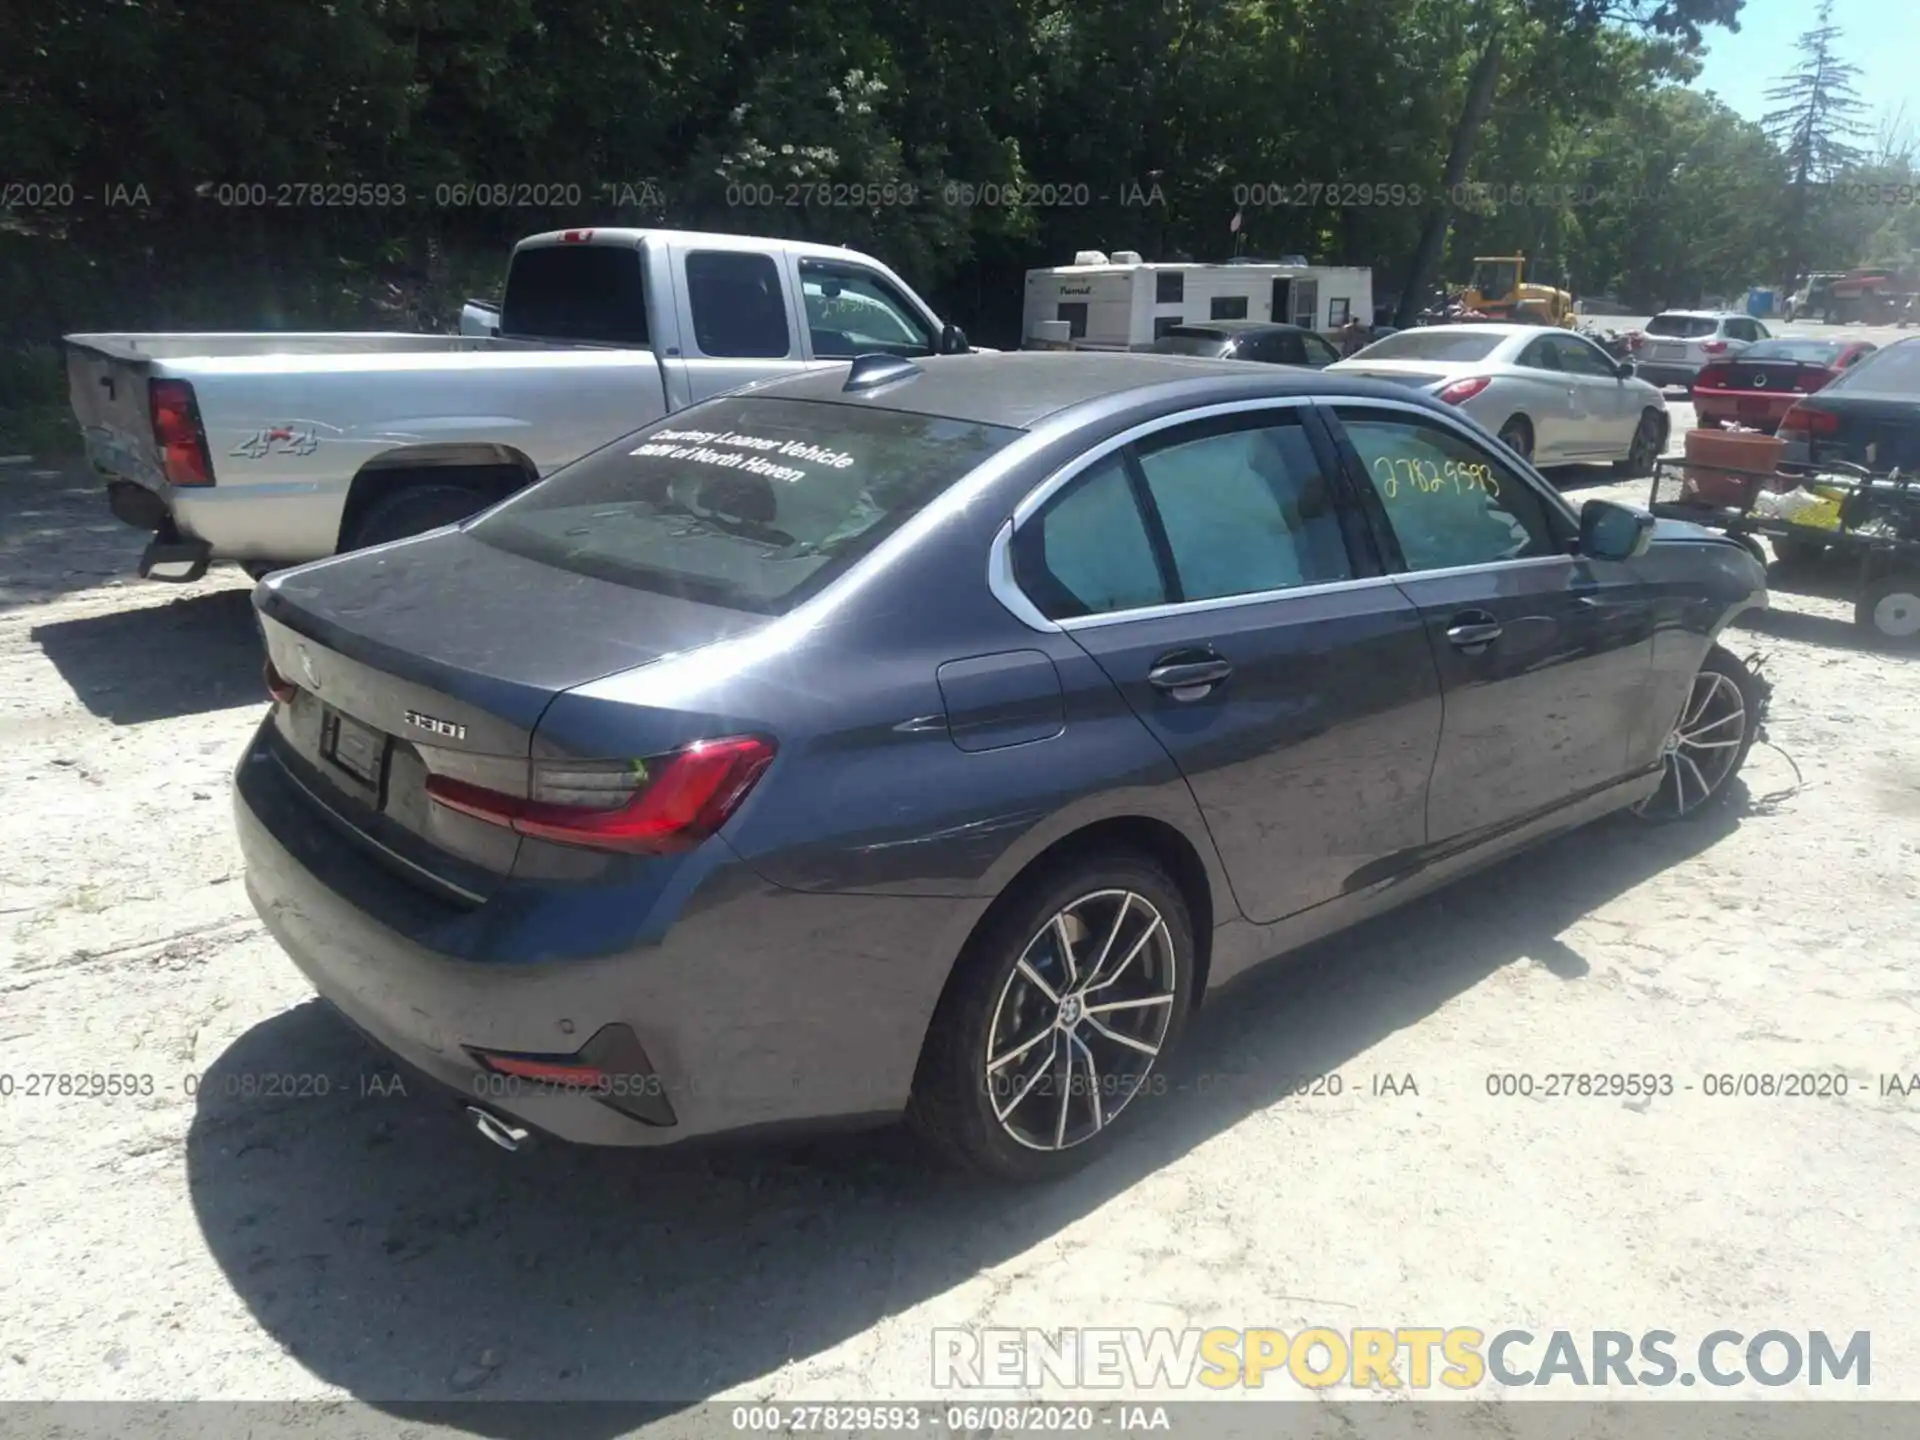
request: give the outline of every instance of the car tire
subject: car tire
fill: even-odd
[[[1039,1181],[1070,1173],[1106,1150],[1112,1129],[1167,1085],[1164,1064],[1179,1042],[1192,1002],[1196,951],[1187,901],[1164,868],[1143,854],[1111,852],[1081,857],[1032,878],[990,915],[958,960],[929,1028],[908,1108],[908,1122],[943,1162],[1003,1183]],[[1063,962],[1058,936],[1065,930],[1076,962],[1071,972]],[[1104,994],[1111,1009],[1087,1012],[1088,996]],[[1044,1044],[1047,1057],[1029,1065]]]
[[[484,494],[465,486],[436,483],[407,485],[379,498],[366,511],[355,526],[346,549],[356,550],[410,537],[467,518],[490,503]]]
[[[1660,823],[1695,819],[1723,805],[1764,721],[1770,686],[1754,670],[1723,647],[1715,643],[1698,670],[1662,750],[1660,784],[1654,792],[1632,808],[1641,820]]]
[[[1510,417],[1502,426],[1498,433],[1498,439],[1528,462],[1532,463],[1535,438],[1532,425],[1526,416],[1517,414]]]
[[[1664,446],[1667,431],[1660,412],[1648,408],[1643,412],[1637,425],[1626,457],[1613,463],[1616,474],[1623,478],[1643,478],[1653,473],[1654,466]]]
[[[1920,572],[1905,570],[1882,574],[1868,583],[1856,599],[1855,622],[1869,632],[1877,643],[1888,648],[1907,649],[1920,648]]]

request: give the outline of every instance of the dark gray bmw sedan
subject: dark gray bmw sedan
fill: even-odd
[[[876,356],[712,399],[604,448],[459,526],[269,576],[256,591],[275,703],[236,772],[236,804],[250,894],[268,926],[322,994],[379,1043],[464,1096],[484,1134],[511,1147],[533,1131],[587,1143],[647,1146],[726,1131],[907,1116],[953,1159],[998,1177],[1043,1177],[1084,1159],[1141,1103],[1204,994],[1253,966],[1558,832],[1617,810],[1685,817],[1722,799],[1755,734],[1766,685],[1715,641],[1732,617],[1766,601],[1759,563],[1737,542],[1596,500],[1576,512],[1520,458],[1448,407],[1373,381],[1166,356],[1024,353],[911,362]]]

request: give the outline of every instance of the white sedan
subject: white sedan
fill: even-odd
[[[1400,331],[1331,366],[1327,371],[1366,375],[1418,388],[1460,409],[1536,466],[1611,461],[1628,476],[1647,475],[1665,446],[1670,423],[1665,400],[1657,387],[1635,377],[1633,363],[1617,361],[1590,341],[1571,331],[1532,325],[1487,323],[1428,326]]]

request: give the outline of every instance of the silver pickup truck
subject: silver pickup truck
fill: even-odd
[[[66,337],[71,404],[115,516],[154,535],[139,565],[142,577],[192,582],[214,561],[237,561],[256,573],[418,533],[466,517],[558,467],[662,415],[752,381],[878,352],[915,356],[967,351],[968,343],[885,265],[856,251],[795,241],[663,230],[579,229],[532,236],[515,246],[497,311],[475,301],[462,312],[460,336],[392,333],[219,333],[77,334]]]

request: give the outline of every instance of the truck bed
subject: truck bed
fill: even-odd
[[[132,363],[159,359],[269,355],[318,355],[352,353],[454,353],[486,343],[473,337],[393,332],[112,332],[72,334],[66,343],[118,361]]]

